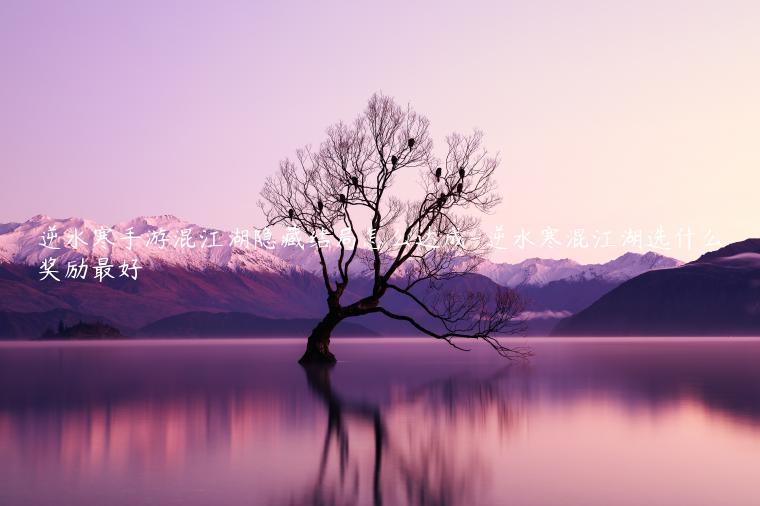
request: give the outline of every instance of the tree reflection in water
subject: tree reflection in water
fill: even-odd
[[[477,430],[478,424],[485,424],[493,413],[501,431],[513,425],[515,406],[508,403],[505,390],[499,388],[499,382],[507,376],[511,364],[485,378],[453,377],[425,384],[386,406],[348,399],[336,392],[331,382],[332,366],[312,365],[304,368],[308,384],[313,394],[325,405],[327,412],[327,426],[314,485],[289,501],[294,505],[353,505],[357,504],[428,505],[476,504],[480,489],[489,480],[488,469],[473,446],[457,444],[450,428],[458,422],[465,422],[467,431]],[[369,445],[350,445],[350,433],[370,431]],[[396,421],[405,417],[407,424],[388,424],[389,417]],[[330,474],[331,461],[338,468]]]

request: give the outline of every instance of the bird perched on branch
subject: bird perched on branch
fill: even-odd
[[[357,188],[359,187],[358,177],[356,176],[352,176],[351,179],[352,184]]]
[[[290,219],[292,220],[294,216],[294,208],[293,210],[292,208],[288,210],[288,214],[289,218]]]
[[[319,199],[317,205],[319,213],[320,212],[322,212],[324,205],[321,199]]]
[[[436,180],[437,181],[439,181],[442,173],[442,168],[440,167],[438,167],[435,172]]]
[[[459,177],[463,179],[465,175],[465,171],[464,167],[461,167],[459,170]]]
[[[409,138],[408,141],[408,146],[410,150],[414,147],[415,143],[415,139],[413,138]]]
[[[341,204],[345,204],[346,202],[346,196],[343,194],[339,194],[339,200]]]
[[[398,162],[398,158],[396,155],[392,155],[391,157],[391,161],[394,168],[395,168]]]

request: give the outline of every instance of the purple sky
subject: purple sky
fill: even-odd
[[[503,161],[499,178],[507,202],[484,223],[487,231],[503,224],[510,248],[496,256],[509,261],[534,256],[605,260],[623,252],[621,235],[629,228],[642,229],[645,240],[661,224],[673,249],[665,254],[688,260],[702,252],[708,230],[724,242],[758,235],[756,219],[760,161],[760,3],[756,1],[518,2],[271,2],[46,2],[6,0],[0,3],[0,149],[2,221],[22,221],[39,212],[59,217],[82,216],[111,224],[137,215],[171,213],[197,223],[227,228],[260,223],[255,202],[264,177],[276,169],[278,160],[305,143],[319,143],[326,125],[358,114],[373,91],[382,91],[428,115],[440,145],[446,132],[482,128],[489,149],[500,152]],[[618,248],[540,248],[541,229],[555,227],[564,244],[571,228],[583,228],[592,246],[593,231],[610,231]],[[691,251],[676,247],[676,231],[690,226],[695,234]],[[536,247],[520,250],[511,242],[522,227],[530,231]]]

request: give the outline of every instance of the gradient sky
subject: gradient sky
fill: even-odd
[[[264,177],[276,170],[278,160],[305,143],[319,143],[326,125],[356,116],[373,92],[381,91],[429,116],[439,146],[448,131],[481,128],[490,149],[501,153],[500,185],[506,200],[497,213],[485,220],[486,231],[503,224],[509,245],[496,259],[513,260],[534,256],[608,260],[624,249],[514,248],[511,237],[524,227],[539,244],[541,228],[555,227],[564,243],[571,228],[612,232],[618,247],[628,227],[651,233],[661,224],[674,248],[668,254],[688,261],[702,252],[708,230],[724,242],[760,235],[757,224],[760,153],[760,1],[704,1],[344,2],[47,2],[3,0],[0,5],[0,113],[1,221],[22,221],[40,212],[58,217],[81,216],[112,224],[138,215],[171,213],[200,224],[227,228],[260,224],[256,201]],[[675,231],[690,226],[695,233],[691,250],[675,248]]]

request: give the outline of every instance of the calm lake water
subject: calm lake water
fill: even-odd
[[[306,371],[295,363],[305,342],[280,340],[0,344],[0,505],[257,505],[278,504],[645,505],[760,505],[760,341],[743,339],[689,340],[526,339],[536,355],[527,362],[507,362],[481,346],[466,354],[427,339],[334,340],[333,349],[341,362],[330,370]]]

